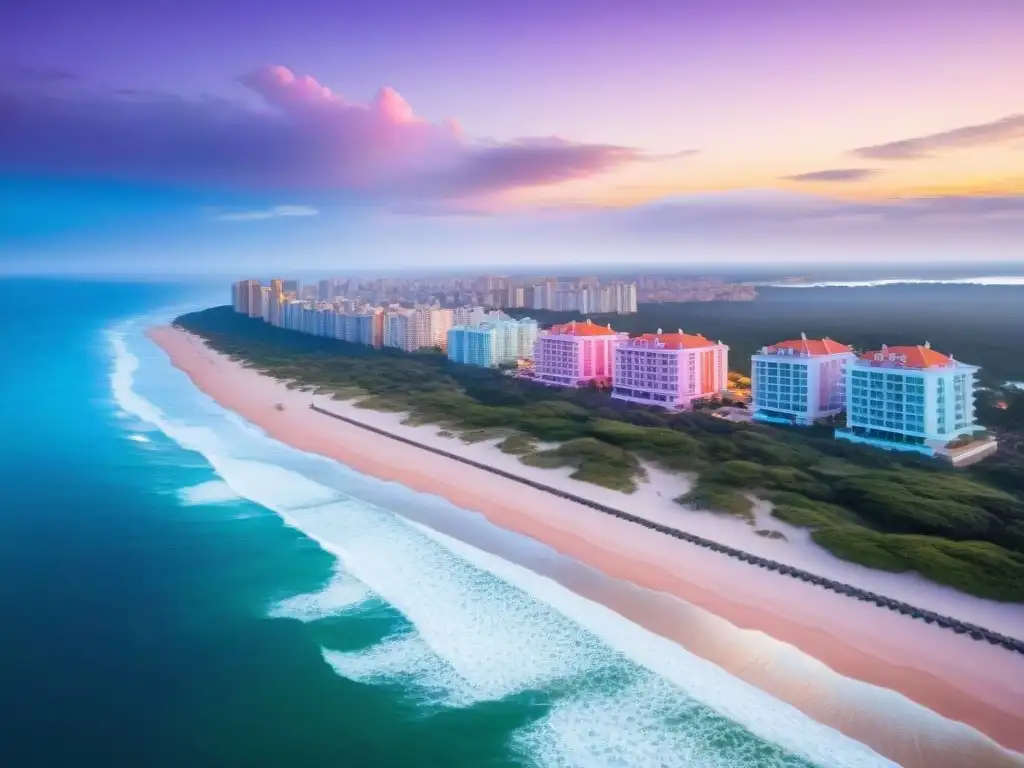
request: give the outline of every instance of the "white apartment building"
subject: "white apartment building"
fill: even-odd
[[[422,348],[437,347],[444,349],[447,344],[447,332],[452,326],[452,310],[435,307],[418,307],[413,309],[404,309],[386,313],[384,321],[384,327],[382,331],[383,343],[388,346],[392,346],[408,351],[414,351]]]
[[[615,347],[612,397],[624,401],[664,407],[677,410],[690,408],[695,400],[713,397],[726,392],[728,385],[728,347],[720,342],[712,342],[701,335],[687,334],[680,330],[675,333],[663,333],[660,328],[656,334],[647,334],[629,339]]]
[[[260,303],[261,309],[261,318],[264,322],[269,323],[271,316],[271,289],[268,287],[261,287],[261,299]]]
[[[234,311],[255,318],[261,318],[263,314],[262,303],[263,295],[260,283],[256,280],[243,280],[232,284],[232,304]]]
[[[752,356],[751,377],[752,383],[753,419],[762,422],[802,425],[808,425],[819,419],[838,415],[846,406],[846,386],[847,366],[857,358],[850,347],[830,339],[809,339],[802,333],[800,339],[783,341],[764,347]]]
[[[250,318],[257,318],[262,319],[263,313],[263,290],[258,280],[248,280],[243,282],[246,284],[248,293],[248,311],[247,313]]]
[[[463,307],[458,307],[452,310],[452,319],[453,325],[462,326],[472,326],[477,325],[485,321],[489,315],[488,311],[484,307],[476,306],[465,306]]]
[[[975,420],[975,375],[979,369],[936,351],[927,343],[917,346],[884,346],[879,350],[864,354],[847,366],[846,389],[847,427],[835,431],[836,438],[892,450],[912,451],[933,456],[959,437],[982,430]]]

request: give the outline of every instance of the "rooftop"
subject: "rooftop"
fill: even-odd
[[[798,339],[782,341],[775,344],[764,347],[761,353],[768,354],[777,354],[782,350],[792,350],[792,354],[802,356],[824,356],[836,354],[848,353],[852,351],[850,347],[826,337],[821,339],[810,339],[804,334]]]
[[[703,348],[714,346],[714,342],[699,334],[687,334],[680,329],[675,333],[663,333],[660,328],[656,334],[644,334],[631,338],[628,343],[631,346],[664,348],[671,349],[688,349]]]
[[[925,345],[903,346],[890,346],[883,345],[880,350],[866,352],[860,356],[860,360],[866,363],[879,366],[924,369],[946,367],[955,364],[954,359],[931,348],[929,343],[925,341]]]
[[[606,326],[596,325],[589,319],[584,322],[571,321],[570,323],[555,325],[550,329],[550,334],[578,336],[598,336],[617,335],[617,332],[612,329],[610,323]]]

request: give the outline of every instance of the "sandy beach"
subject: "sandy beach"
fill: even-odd
[[[203,392],[280,441],[334,459],[362,473],[447,499],[459,508],[481,514],[496,527],[540,541],[565,557],[521,563],[647,628],[906,766],[1024,766],[1024,758],[996,746],[1024,752],[1024,657],[774,573],[770,573],[568,501],[312,411],[310,403],[352,419],[686,531],[1017,637],[1024,635],[1024,607],[979,600],[914,576],[885,574],[840,561],[811,543],[806,533],[773,519],[764,505],[758,511],[758,526],[784,532],[786,540],[765,539],[741,521],[682,508],[672,500],[687,489],[690,479],[650,469],[650,480],[630,495],[571,480],[567,471],[528,468],[490,443],[471,444],[438,435],[439,427],[402,425],[402,415],[369,411],[347,403],[296,391],[209,350],[198,338],[169,327],[158,327],[148,334]],[[417,519],[447,535],[513,560],[518,555],[497,537],[473,538],[455,520]]]

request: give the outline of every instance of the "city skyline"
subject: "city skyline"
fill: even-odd
[[[680,264],[1009,261],[1024,230],[1024,114],[1013,72],[1024,69],[1018,33],[1024,26],[1024,6],[1010,1],[933,2],[926,13],[879,2],[739,4],[645,2],[631,6],[558,0],[533,13],[507,3],[443,3],[424,20],[410,1],[344,9],[324,3],[179,3],[172,12],[103,0],[83,13],[38,2],[13,13],[0,78],[0,272],[247,272],[358,267],[368,260],[382,268],[441,269],[477,265]]]

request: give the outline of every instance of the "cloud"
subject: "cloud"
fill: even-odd
[[[726,234],[741,231],[795,231],[801,228],[843,230],[873,228],[892,231],[918,226],[925,227],[946,224],[959,227],[992,226],[1005,222],[1024,224],[1024,195],[953,196],[913,197],[874,201],[850,201],[815,195],[767,190],[742,190],[669,199],[618,212],[603,211],[601,217],[614,218],[618,225],[635,230],[716,233]]]
[[[77,80],[77,75],[67,70],[55,68],[18,67],[0,78],[9,82],[19,82],[23,84],[46,85],[64,83]]]
[[[267,209],[234,211],[224,211],[216,210],[210,211],[213,217],[222,221],[249,221],[288,217],[304,217],[315,216],[319,214],[319,210],[308,206],[290,205],[279,205]]]
[[[418,116],[397,91],[383,87],[369,103],[352,102],[307,76],[298,76],[283,67],[268,67],[237,78],[259,105],[206,97],[194,99],[147,91],[53,93],[0,88],[0,169],[101,176],[259,192],[288,190],[350,193],[372,201],[456,200],[473,196],[496,196],[513,189],[548,185],[589,177],[650,156],[632,147],[577,143],[557,138],[529,138],[508,142],[470,141],[453,119],[434,124]]]
[[[988,123],[962,127],[943,132],[876,145],[864,147],[853,150],[854,155],[862,158],[888,160],[908,160],[928,158],[939,152],[949,150],[966,149],[1010,141],[1024,137],[1024,114],[1016,114]]]
[[[800,182],[839,182],[846,183],[863,181],[879,173],[878,169],[855,168],[846,168],[844,169],[829,169],[781,177],[781,179]]]

